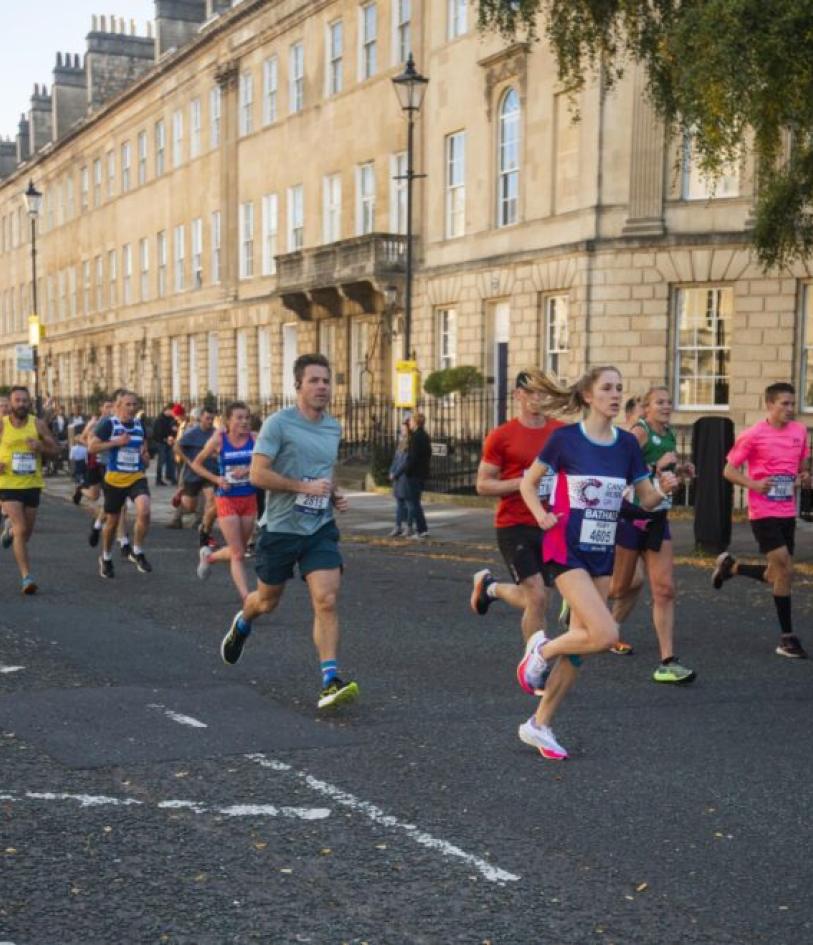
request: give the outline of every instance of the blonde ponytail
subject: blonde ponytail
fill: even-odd
[[[580,377],[573,385],[563,386],[541,370],[535,369],[524,371],[527,378],[523,386],[525,390],[542,394],[542,408],[544,413],[575,413],[583,410],[588,406],[585,397],[603,372],[610,371],[621,374],[616,367],[608,365],[593,367]]]

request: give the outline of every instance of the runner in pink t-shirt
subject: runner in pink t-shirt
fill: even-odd
[[[780,625],[781,638],[775,653],[790,658],[806,658],[807,654],[793,631],[791,615],[791,593],[796,517],[796,485],[810,483],[810,473],[802,470],[809,453],[805,425],[795,421],[795,389],[790,383],[776,383],[767,388],[765,394],[767,418],[742,432],[727,457],[724,475],[727,480],[748,490],[749,519],[761,553],[767,557],[767,566],[739,563],[726,551],[718,557],[712,580],[715,590],[736,574],[772,584],[774,599]],[[740,471],[744,465],[748,472]]]

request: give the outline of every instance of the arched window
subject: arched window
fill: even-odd
[[[502,97],[499,109],[499,138],[498,159],[499,165],[497,221],[499,227],[517,223],[518,215],[519,180],[520,170],[519,156],[520,132],[520,106],[518,92],[513,88],[509,88]]]

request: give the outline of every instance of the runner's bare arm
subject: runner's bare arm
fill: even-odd
[[[39,437],[38,446],[42,455],[48,458],[58,456],[61,449],[59,445],[46,424],[44,420],[37,419],[36,426]]]
[[[500,497],[518,492],[522,481],[521,477],[506,479],[500,479],[501,467],[481,460],[478,468],[476,480],[476,490],[478,495],[493,496]]]
[[[642,507],[647,510],[655,509],[663,501],[665,497],[673,492],[678,487],[678,478],[671,472],[665,471],[660,473],[657,486],[648,478],[641,480],[635,484],[635,493]]]
[[[771,477],[761,480],[756,480],[752,479],[739,469],[727,461],[723,473],[724,478],[735,485],[738,485],[755,492],[763,494],[767,493],[771,486],[772,482]]]
[[[539,483],[543,476],[549,472],[549,467],[537,458],[526,472],[521,481],[519,490],[523,500],[541,528],[546,529],[553,527],[558,520],[558,516],[546,510],[539,497]]]
[[[250,471],[250,481],[253,486],[267,491],[300,493],[317,496],[330,496],[333,491],[333,485],[330,479],[317,479],[306,481],[302,481],[285,477],[274,471],[272,467],[273,458],[255,451],[252,456]]]

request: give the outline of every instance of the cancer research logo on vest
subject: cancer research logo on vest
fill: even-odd
[[[623,493],[626,483],[625,479],[612,477],[568,476],[568,489],[571,508],[592,509],[600,508],[605,510],[616,511],[620,508]]]

